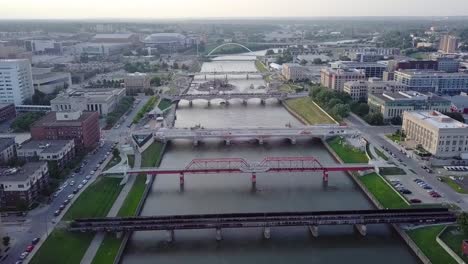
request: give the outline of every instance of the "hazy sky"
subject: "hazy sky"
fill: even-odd
[[[192,18],[215,17],[306,17],[317,16],[457,16],[468,16],[468,0],[0,0],[0,19],[15,18],[155,18]]]

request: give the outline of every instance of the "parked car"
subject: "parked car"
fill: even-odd
[[[28,245],[26,249],[26,252],[30,252],[28,253],[32,252],[35,246],[33,245]]]
[[[79,184],[77,187],[78,190],[81,190],[82,189],[84,185],[83,184]]]
[[[79,191],[79,189],[74,189],[72,193],[75,194],[77,194]]]
[[[70,201],[71,200],[68,199],[64,200],[63,204],[67,205],[67,203],[68,205]]]
[[[67,198],[71,200],[72,198],[73,200],[74,195],[75,194],[70,194]]]
[[[37,237],[32,240],[32,244],[35,245],[41,240],[39,239],[41,238]]]
[[[60,210],[56,210],[54,213],[55,218],[56,217],[60,215],[61,211]]]
[[[413,203],[421,203],[422,201],[418,199],[410,199],[410,202]]]
[[[91,179],[91,175],[88,175],[84,178],[87,180]]]
[[[74,186],[75,182],[76,181],[72,180],[69,185],[72,186]]]
[[[63,210],[65,207],[64,203],[63,205],[62,203],[59,207],[59,210]]]

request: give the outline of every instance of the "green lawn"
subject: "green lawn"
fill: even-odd
[[[379,171],[380,175],[384,176],[393,175],[406,175],[406,173],[403,169],[396,167],[385,167],[383,168],[379,168]]]
[[[295,112],[300,116],[306,120],[309,125],[320,124],[336,124],[334,120],[329,117],[322,109],[315,105],[310,97],[303,97],[305,98],[300,98],[288,100],[284,103],[288,106]]]
[[[259,72],[264,73],[269,72],[268,69],[261,61],[257,60],[255,63],[256,67]]]
[[[172,105],[171,101],[167,99],[163,99],[159,102],[158,107],[160,110],[164,110],[168,108]]]
[[[468,263],[468,257],[464,256],[463,256],[461,248],[462,241],[468,239],[468,236],[466,235],[462,232],[457,230],[458,229],[454,226],[450,226],[442,233],[440,237],[453,251],[465,261],[465,263]]]
[[[436,238],[438,234],[442,231],[445,226],[441,225],[439,226],[435,226],[420,228],[406,232],[429,259],[435,264],[454,264],[456,263],[454,259],[437,243]]]
[[[367,175],[358,177],[359,179],[366,187],[376,198],[380,203],[380,204],[386,208],[408,208],[409,206],[396,192],[395,190],[388,185],[382,177],[375,173],[372,173]]]
[[[141,165],[143,167],[150,167],[159,166],[162,156],[162,152],[163,144],[159,142],[155,142],[147,148],[142,154],[142,158]]]
[[[74,233],[59,229],[55,229],[47,239],[35,255],[30,263],[45,264],[43,263],[52,264],[79,264],[95,234],[85,233]],[[65,220],[71,220],[75,218],[100,217],[106,216],[112,206],[122,187],[119,184],[122,179],[110,178],[100,178],[82,193],[67,212],[63,218]]]
[[[120,192],[122,188],[120,185],[121,179],[117,178],[109,178],[101,177],[84,191],[83,192],[72,205],[63,218],[65,220],[71,220],[77,218],[86,218],[106,216]]]
[[[154,109],[154,106],[156,102],[158,99],[158,97],[154,96],[152,96],[147,102],[138,112],[136,116],[134,117],[133,122],[135,124],[139,122],[145,115],[147,113]]]
[[[132,187],[123,204],[118,213],[118,216],[131,216],[135,215],[136,211],[137,208],[142,196],[146,186],[145,184],[146,180],[146,175],[138,175]]]
[[[386,161],[388,161],[389,158],[381,151],[378,149],[374,147],[374,149],[378,156],[380,157]]]
[[[459,193],[466,194],[468,194],[468,191],[460,186],[457,182],[453,180],[448,177],[441,177],[443,182],[445,183],[449,186],[455,191]]]
[[[334,138],[327,140],[327,141],[329,145],[334,151],[343,161],[345,163],[368,163],[368,159],[365,153],[365,152],[353,147],[346,143],[346,142],[343,138],[339,137],[334,137]]]
[[[104,239],[101,244],[92,262],[92,264],[105,264],[109,263],[110,264],[114,263],[114,260],[117,254],[122,242],[122,238],[118,238],[113,234],[106,234]]]
[[[104,171],[105,171],[111,168],[121,162],[121,157],[119,156],[117,157],[113,157],[106,165],[103,170]]]
[[[401,135],[393,134],[387,134],[386,137],[397,143],[398,143],[403,140],[404,140],[404,137],[399,136]]]

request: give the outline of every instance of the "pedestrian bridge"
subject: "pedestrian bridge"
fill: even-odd
[[[156,130],[148,129],[144,129],[133,132],[134,138],[145,138],[152,135],[156,141],[165,142],[178,139],[187,139],[192,141],[195,146],[202,140],[207,139],[215,139],[224,140],[226,145],[230,145],[232,140],[241,139],[256,139],[262,145],[266,139],[289,139],[293,145],[299,139],[306,139],[317,138],[324,139],[335,136],[351,137],[355,137],[359,135],[358,131],[347,126],[333,125],[317,125],[313,126],[274,128],[225,128],[211,129],[195,128],[191,129],[187,128],[161,128]]]
[[[287,93],[275,92],[273,93],[214,93],[192,94],[170,95],[164,95],[160,98],[170,100],[171,102],[175,102],[183,100],[191,102],[195,100],[205,100],[209,102],[216,99],[221,99],[228,103],[229,103],[229,100],[236,99],[242,100],[245,105],[249,99],[260,99],[261,103],[265,103],[265,100],[272,99],[276,99],[279,101],[283,101],[289,99],[300,98],[309,96],[307,92],[303,93],[295,93],[297,94]]]
[[[318,237],[318,225],[354,225],[362,235],[366,235],[367,231],[366,225],[373,224],[409,224],[422,225],[446,223],[455,223],[456,215],[445,208],[433,208],[431,209],[395,209],[373,210],[331,211],[305,212],[265,212],[243,213],[213,214],[175,215],[160,216],[116,217],[76,219],[69,224],[69,230],[79,232],[117,232],[163,230],[167,230],[167,241],[171,243],[174,239],[174,230],[212,229],[216,229],[216,238],[219,242],[222,238],[221,230],[227,228],[263,228],[264,238],[270,238],[270,227],[307,226],[314,236]]]

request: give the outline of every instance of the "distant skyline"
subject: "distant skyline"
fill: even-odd
[[[389,0],[290,0],[286,1],[272,0],[144,0],[78,0],[74,1],[64,0],[5,0],[0,6],[0,19],[88,19],[105,18],[142,19],[201,18],[216,18],[269,17],[316,17],[339,16],[468,16],[468,0]]]

